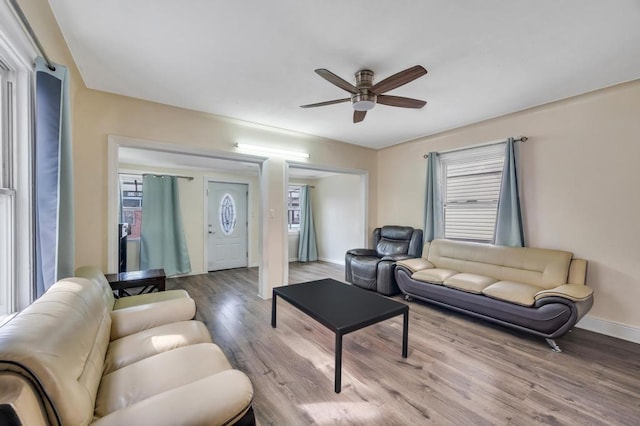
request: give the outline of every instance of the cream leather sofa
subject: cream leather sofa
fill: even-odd
[[[555,352],[561,350],[554,339],[565,334],[588,312],[593,303],[593,290],[585,285],[587,264],[586,260],[573,258],[572,253],[566,251],[532,248],[518,248],[445,240],[435,240],[424,244],[422,258],[398,261],[395,274],[398,286],[407,299],[415,298],[459,311],[503,325],[544,337]]]
[[[190,320],[195,310],[184,309],[180,315],[162,308],[168,300],[185,299],[169,306],[186,306],[193,302],[186,293],[179,292],[160,296],[155,301],[140,299],[131,304],[114,302],[110,288],[94,276],[92,280],[77,277],[63,280],[53,285],[46,293],[0,328],[0,424],[47,425],[165,425],[196,424],[201,425],[254,424],[252,405],[253,385],[244,373],[234,370],[218,346],[212,343],[207,329],[202,322]],[[85,275],[95,272],[84,270]]]

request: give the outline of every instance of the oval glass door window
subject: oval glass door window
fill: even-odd
[[[229,235],[234,231],[236,224],[236,216],[237,218],[235,202],[232,196],[227,192],[222,198],[220,204],[219,213],[220,227],[224,234]]]

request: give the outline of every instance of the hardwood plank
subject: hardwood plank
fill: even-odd
[[[270,328],[271,302],[257,297],[257,268],[242,268],[167,280],[167,288],[185,288],[197,302],[197,319],[205,322],[214,340],[227,355],[232,365],[248,374],[255,388],[254,411],[259,425],[375,425],[433,424],[444,425],[481,424],[640,425],[640,345],[578,329],[558,340],[564,353],[552,353],[543,340],[421,302],[410,302],[409,353],[407,360],[401,357],[402,320],[399,316],[347,335],[343,339],[343,390],[339,395],[333,392],[334,362],[334,334],[282,300],[278,304],[278,328]],[[344,267],[318,262],[290,264],[290,284],[324,278],[344,279]]]

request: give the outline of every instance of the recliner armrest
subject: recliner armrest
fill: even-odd
[[[397,262],[397,265],[405,267],[413,273],[421,270],[434,268],[435,266],[430,262],[423,258],[411,258],[409,259],[401,260]]]
[[[563,297],[573,301],[583,301],[592,297],[593,289],[585,285],[579,284],[564,284],[552,289],[543,290],[535,294],[534,298],[536,301],[547,297]]]
[[[361,248],[357,248],[355,249],[351,249],[347,251],[347,254],[350,254],[356,256],[369,256],[380,257],[377,252],[376,250],[372,249]]]

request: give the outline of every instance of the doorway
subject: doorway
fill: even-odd
[[[243,183],[214,182],[210,181],[207,186],[207,271],[212,271],[244,267],[248,267],[248,251],[247,247],[248,225],[248,185]]]

